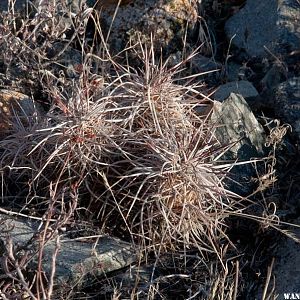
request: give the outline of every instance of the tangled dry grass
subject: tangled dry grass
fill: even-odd
[[[225,187],[222,182],[231,165],[222,164],[217,161],[224,151],[214,136],[214,125],[209,122],[209,116],[200,117],[193,111],[194,106],[201,104],[201,99],[195,99],[195,88],[191,86],[181,86],[174,83],[173,76],[177,69],[167,70],[165,66],[158,67],[150,58],[155,55],[144,48],[144,70],[129,72],[116,65],[120,70],[110,83],[103,82],[96,95],[88,92],[94,88],[95,83],[85,83],[84,88],[80,78],[73,88],[78,92],[68,97],[61,95],[54,87],[51,95],[54,103],[47,115],[34,120],[31,126],[14,128],[14,132],[1,142],[3,170],[9,170],[9,181],[27,177],[28,185],[27,206],[33,201],[37,204],[51,196],[61,207],[75,192],[80,199],[88,201],[88,209],[96,207],[98,212],[95,216],[102,221],[103,226],[117,215],[119,220],[134,240],[142,238],[144,247],[152,246],[176,249],[179,244],[189,247],[198,245],[200,249],[215,250],[216,241],[222,233],[222,224],[224,216],[234,207],[236,200]]]
[[[7,70],[16,65],[30,74],[27,82],[37,81],[47,98],[47,112],[29,116],[26,125],[14,114],[10,134],[0,142],[0,157],[2,177],[2,201],[14,199],[16,206],[21,206],[23,212],[27,208],[39,215],[56,220],[58,224],[67,224],[77,217],[95,220],[104,231],[129,238],[144,254],[143,259],[155,254],[158,262],[163,254],[176,253],[187,255],[188,251],[197,251],[197,260],[191,268],[193,272],[200,263],[208,264],[200,277],[207,271],[211,280],[207,299],[216,299],[221,292],[225,299],[237,299],[239,265],[237,261],[229,268],[225,257],[226,249],[233,246],[226,232],[228,216],[241,214],[245,199],[234,194],[226,188],[225,180],[235,163],[220,160],[230,145],[221,145],[215,136],[215,125],[210,120],[211,104],[202,93],[203,85],[180,78],[180,72],[184,67],[185,61],[171,68],[156,55],[154,49],[146,47],[141,43],[125,51],[134,51],[140,63],[140,68],[134,68],[128,63],[120,63],[117,57],[112,57],[103,37],[100,47],[89,43],[82,30],[93,10],[87,9],[76,19],[70,39],[66,41],[64,29],[58,30],[55,13],[44,19],[41,12],[32,19],[23,20],[18,26],[16,16],[8,15],[2,17],[1,33],[2,37],[1,48],[6,50],[4,55]],[[71,78],[56,69],[56,61],[76,40],[81,49],[82,63],[75,66],[75,76]],[[48,51],[58,40],[65,46],[55,56],[47,57]],[[196,113],[195,106],[207,107],[206,113],[201,115]],[[203,292],[191,289],[189,299],[193,299]],[[219,269],[219,276],[213,276],[213,268]],[[159,292],[151,285],[153,298]],[[103,36],[100,25],[96,24],[99,36]],[[213,264],[206,261],[210,255],[214,256]],[[19,196],[12,186],[18,186]]]

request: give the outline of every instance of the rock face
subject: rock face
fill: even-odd
[[[275,104],[277,108],[282,116],[285,122],[290,123],[299,140],[300,140],[300,77],[294,77],[285,82],[281,83],[276,90],[275,95]]]
[[[258,122],[244,98],[241,95],[232,93],[222,104],[216,104],[214,109],[213,118],[220,125],[217,129],[216,134],[218,139],[224,144],[234,143],[230,151],[233,153],[235,158],[248,159],[252,156],[256,156],[263,153],[263,146],[265,142],[263,127]]]
[[[55,281],[56,285],[76,286],[86,286],[89,276],[99,276],[107,273],[127,266],[136,260],[136,252],[132,249],[130,244],[114,238],[106,236],[99,237],[97,243],[88,239],[84,240],[73,240],[62,235],[59,244],[59,250],[56,262],[56,266]],[[7,216],[0,213],[0,256],[5,255],[6,250],[5,247],[7,236],[11,238],[14,246],[21,247],[17,249],[31,249],[33,254],[38,247],[38,239],[32,238],[37,231],[40,222],[34,222],[27,219],[12,219],[11,217],[7,220]],[[48,277],[51,271],[53,253],[55,252],[56,244],[55,238],[46,244],[43,250],[43,269]],[[38,256],[35,254],[29,265],[32,269],[36,269]],[[0,273],[3,271],[0,266]],[[17,258],[18,253],[15,253]]]
[[[191,30],[195,25],[198,17],[196,4],[192,1],[184,0],[136,0],[132,1],[122,1],[114,19],[114,13],[116,9],[118,1],[100,1],[97,6],[102,21],[106,29],[106,34],[110,33],[108,40],[112,49],[119,51],[123,49],[125,42],[130,40],[134,44],[140,40],[143,42],[150,42],[152,34],[156,50],[164,49],[166,51],[176,48],[182,43],[185,34],[186,24]]]
[[[212,116],[212,121],[217,125],[216,136],[222,145],[231,145],[229,151],[224,155],[224,159],[227,159],[235,161],[237,158],[240,162],[247,161],[253,158],[262,157],[264,153],[265,136],[263,128],[258,122],[244,98],[241,95],[232,93],[223,103],[216,102]],[[255,175],[255,173],[251,164],[245,163],[247,164],[237,165],[231,169],[231,180],[227,183],[230,190],[240,195],[246,195],[252,192],[252,188],[250,183],[251,177]]]
[[[256,0],[247,0],[244,8],[243,8],[226,22],[225,29],[228,39],[231,39],[234,35],[233,44],[240,49],[245,51],[249,56],[266,57],[270,55],[266,48],[274,54],[285,54],[300,48],[300,3],[296,0],[270,0],[266,1]]]
[[[213,98],[219,101],[223,101],[229,97],[231,93],[239,94],[243,96],[243,98],[251,100],[258,96],[258,93],[254,86],[248,81],[243,81],[245,80],[241,81],[238,81],[226,83],[227,84],[222,85],[218,88],[213,96]]]

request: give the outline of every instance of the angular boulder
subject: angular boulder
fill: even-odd
[[[215,102],[211,119],[216,129],[215,134],[221,145],[228,146],[229,150],[224,154],[223,159],[233,162],[237,161],[241,164],[237,164],[230,170],[230,179],[227,183],[230,190],[240,195],[245,196],[253,192],[253,185],[251,185],[251,177],[255,175],[255,171],[252,165],[248,162],[252,159],[264,156],[265,133],[262,127],[258,122],[244,98],[238,94],[231,93],[229,97],[223,102]]]
[[[232,43],[238,48],[245,51],[251,57],[269,57],[271,52],[273,55],[289,53],[294,50],[299,50],[300,46],[300,3],[296,0],[270,0],[266,1],[256,0],[247,0],[245,6],[237,13],[228,20],[225,26],[226,35],[228,39],[233,38]]]

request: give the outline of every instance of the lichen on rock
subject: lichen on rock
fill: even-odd
[[[127,1],[118,7],[114,0],[111,4],[98,4],[97,8],[99,12],[101,21],[106,29],[106,34],[110,33],[108,40],[112,51],[121,51],[127,42],[135,43],[141,38],[145,41],[151,41],[152,37],[156,50],[162,49],[167,53],[172,51],[181,44],[185,37],[186,29],[191,33],[195,27],[198,17],[196,1],[180,0],[136,0],[129,2]],[[117,12],[114,17],[114,14],[117,8]]]

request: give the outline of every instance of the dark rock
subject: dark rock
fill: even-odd
[[[275,88],[283,81],[286,76],[286,72],[281,64],[274,63],[271,67],[267,72],[261,81],[260,84],[264,92],[266,90],[269,91],[274,91]]]
[[[294,77],[296,78],[291,78],[285,82],[281,83],[276,90],[275,95],[275,104],[276,108],[279,112],[285,122],[287,122],[291,124],[294,132],[300,140],[300,77]]]
[[[197,55],[191,59],[190,63],[192,70],[193,68],[193,73],[213,72],[220,71],[222,68],[222,64],[218,62],[216,62],[213,58],[209,58],[199,54]]]
[[[63,69],[66,77],[70,78],[74,78],[78,77],[81,73],[80,69],[82,69],[83,59],[81,52],[73,48],[66,43],[58,42],[53,45],[49,50],[48,55],[52,62],[53,60],[53,68],[57,74]]]
[[[234,81],[238,81],[240,79],[239,77],[241,65],[235,62],[230,62],[227,64],[226,71],[226,78],[228,82]]]
[[[35,102],[28,96],[18,92],[12,90],[2,89],[0,92],[0,137],[2,138],[10,134],[11,131],[20,130],[24,126],[25,128],[33,124],[36,119],[44,114],[43,108],[39,104]]]
[[[284,297],[284,293],[300,293],[300,281],[299,277],[300,269],[300,254],[299,256],[300,248],[300,244],[296,242],[290,237],[285,237],[279,241],[276,251],[275,256],[274,272],[273,273],[276,277],[276,293],[280,295],[278,299],[288,299]],[[300,232],[299,228],[293,229],[290,231],[300,240]],[[289,299],[298,299],[295,297],[290,297]],[[299,225],[299,218],[297,222]]]
[[[254,73],[252,69],[249,67],[245,65],[242,65],[238,63],[232,61],[228,63],[226,69],[226,80],[229,82],[234,81],[245,80],[249,80],[253,77]]]
[[[296,0],[270,0],[266,1],[256,0],[248,0],[242,9],[228,20],[225,26],[225,30],[229,40],[235,35],[232,42],[237,47],[245,51],[251,57],[255,56],[260,57],[269,57],[271,52],[273,55],[289,53],[300,48],[300,3]]]
[[[237,81],[235,82],[230,82],[220,86],[216,91],[212,97],[216,100],[221,101],[223,101],[229,97],[231,93],[242,95],[244,99],[248,100],[252,100],[256,98],[258,95],[258,93],[254,86],[253,86],[251,82],[247,81]]]
[[[25,9],[29,2],[28,0],[16,0],[14,6],[14,10],[18,10],[19,11]],[[1,0],[0,3],[0,11],[6,11],[11,8],[9,5],[8,6],[9,0]]]

